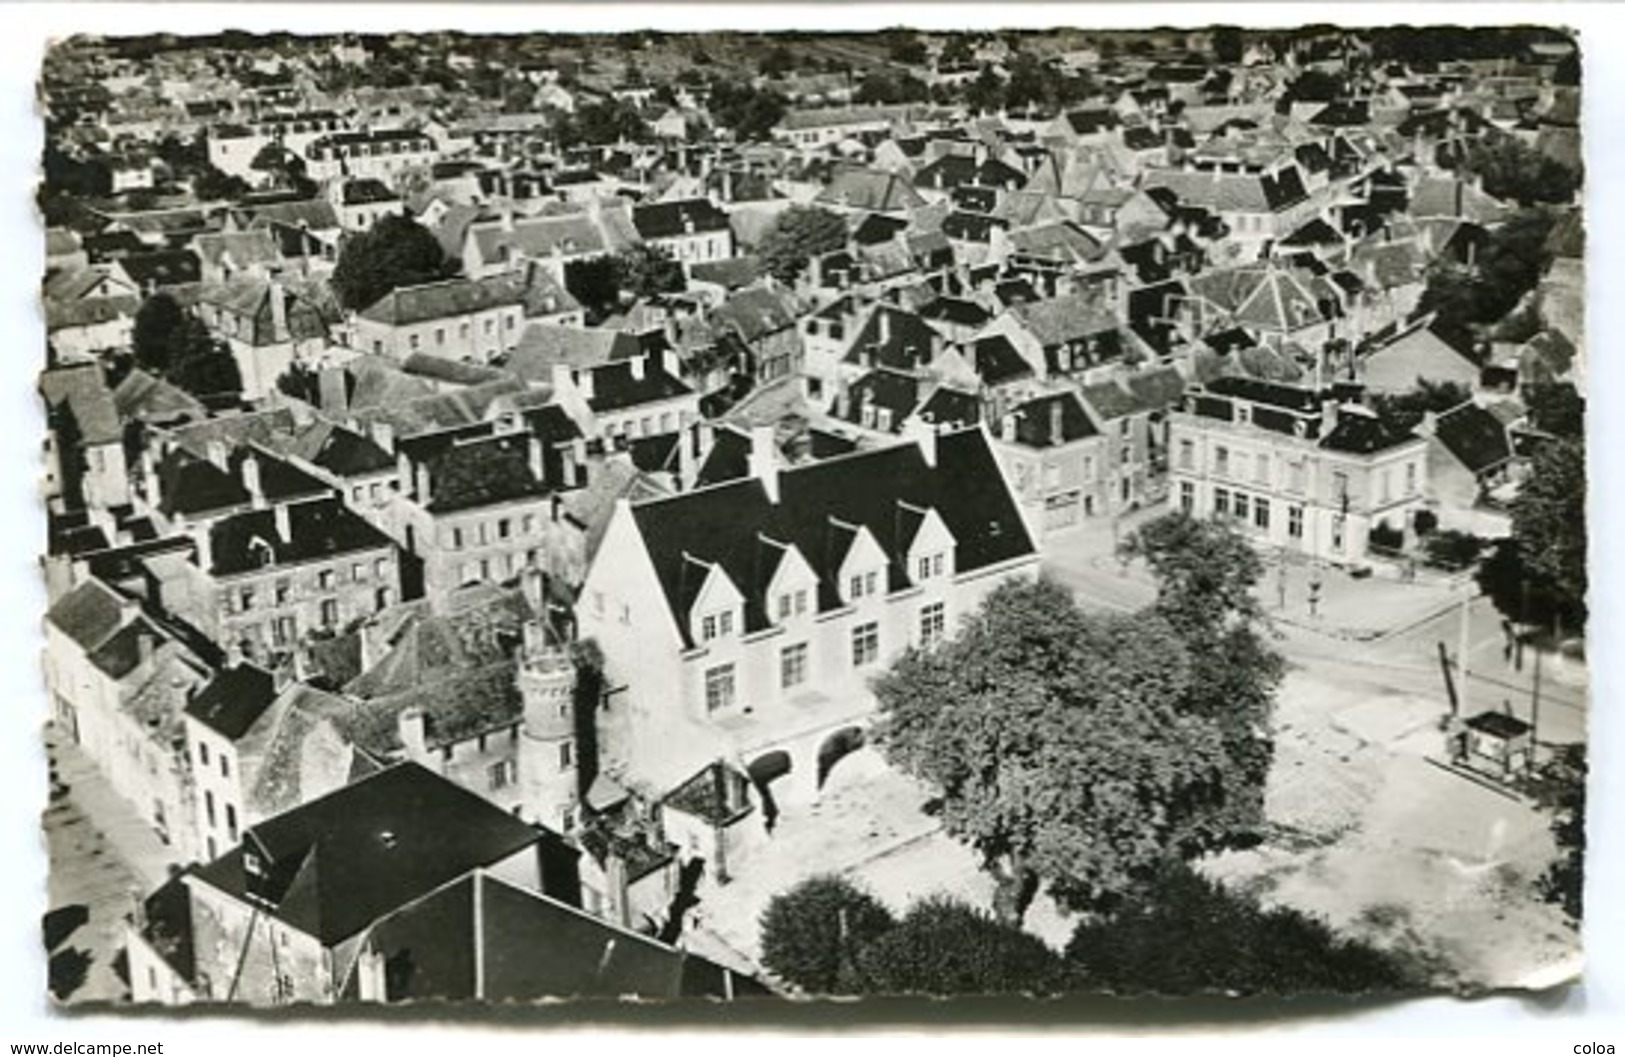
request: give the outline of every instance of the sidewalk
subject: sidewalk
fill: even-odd
[[[170,864],[179,862],[173,850],[165,846],[145,820],[139,816],[133,807],[113,790],[99,770],[72,741],[53,729],[45,732],[46,750],[56,782],[67,787],[67,798],[76,805],[148,892],[158,887],[170,877]]]

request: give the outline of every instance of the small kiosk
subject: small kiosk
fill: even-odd
[[[1533,758],[1534,744],[1533,727],[1527,722],[1503,711],[1483,711],[1465,720],[1452,722],[1447,738],[1451,764],[1490,773],[1504,779],[1519,771],[1527,769]]]

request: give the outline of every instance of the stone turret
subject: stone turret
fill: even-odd
[[[523,795],[524,817],[559,832],[571,831],[578,792],[575,702],[576,672],[568,649],[548,628],[544,618],[526,623],[517,679],[524,706],[518,769]]]

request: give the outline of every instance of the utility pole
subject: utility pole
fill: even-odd
[[[1470,645],[1470,615],[1471,593],[1463,598],[1461,614],[1458,654],[1459,686],[1458,691],[1460,712],[1464,716],[1468,714],[1469,689],[1468,684],[1469,673],[1468,668],[1468,656]]]

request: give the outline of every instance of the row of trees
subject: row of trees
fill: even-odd
[[[1157,874],[1109,916],[1091,916],[1078,925],[1063,952],[1057,954],[1038,938],[955,899],[938,895],[918,902],[899,919],[864,889],[838,876],[817,876],[772,900],[761,920],[762,961],[777,978],[813,995],[929,995],[1052,994],[1088,991],[1136,994],[1359,992],[1412,989],[1427,983],[1428,966],[1338,935],[1320,920],[1287,908],[1268,908],[1180,865]]]

